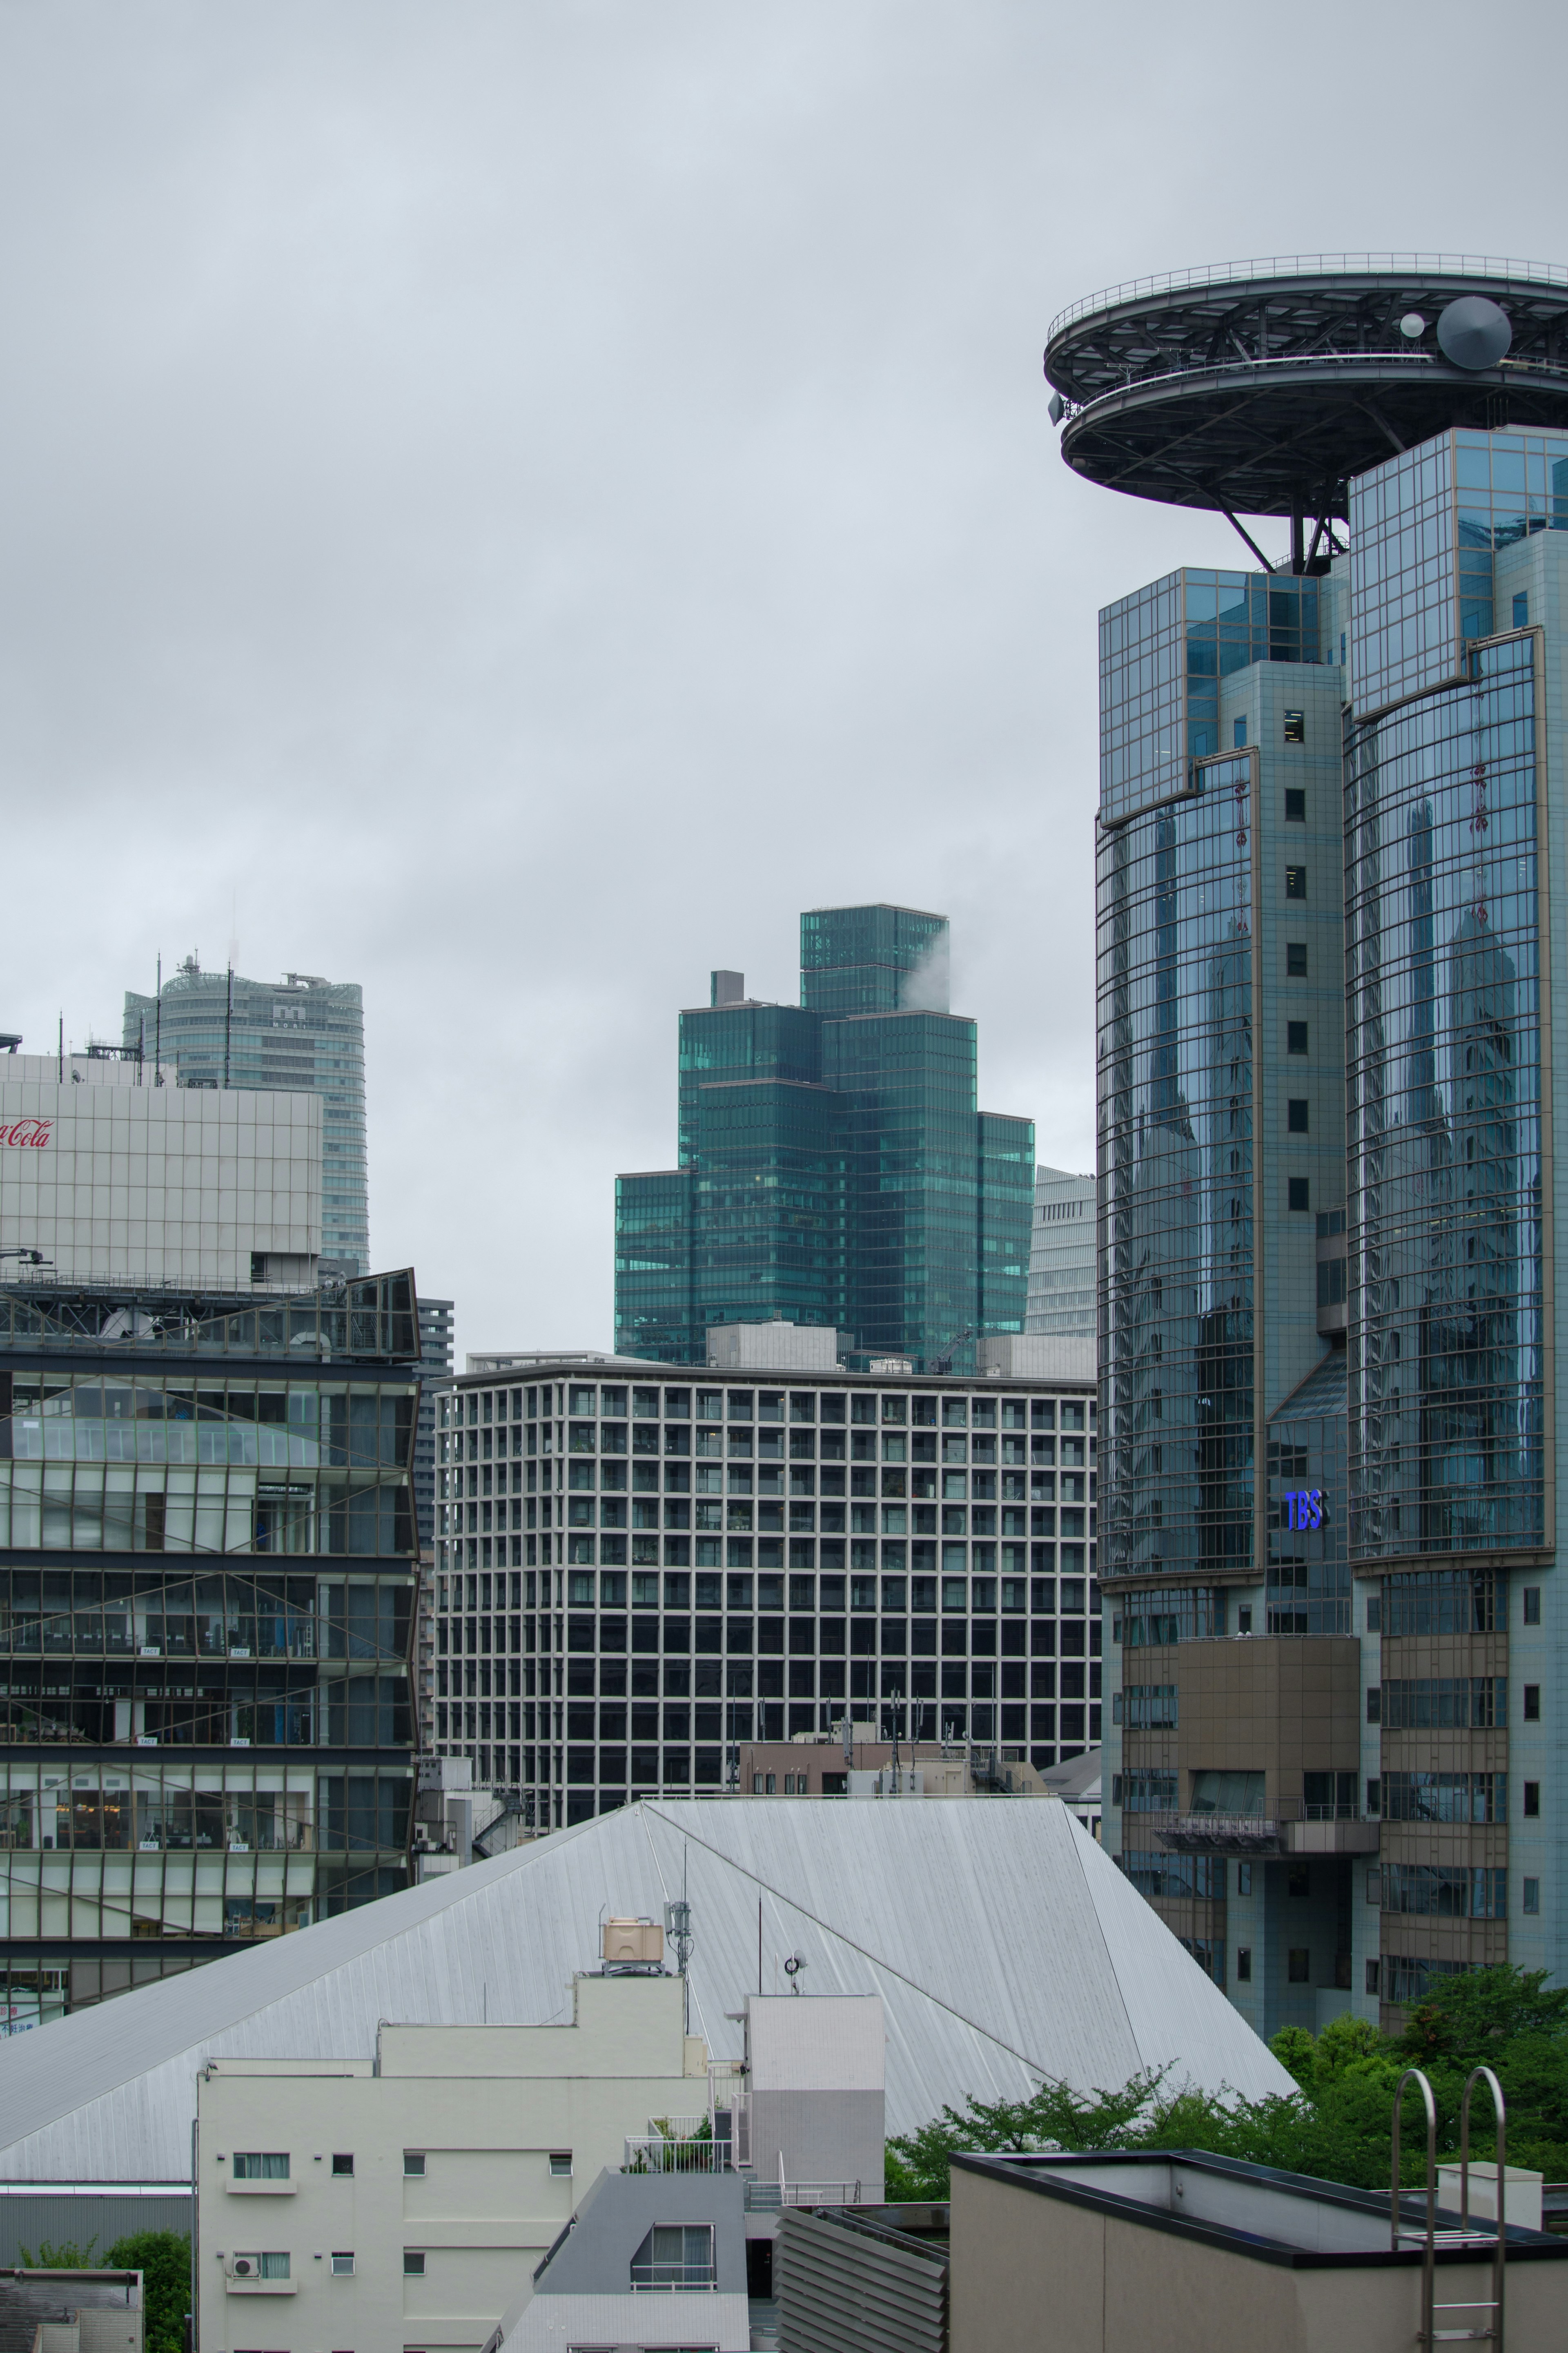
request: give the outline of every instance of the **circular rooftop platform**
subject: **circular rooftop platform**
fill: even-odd
[[[1134,281],[1079,301],[1052,322],[1045,358],[1066,461],[1083,477],[1128,494],[1235,515],[1344,515],[1348,478],[1453,426],[1568,427],[1568,268],[1494,259],[1443,256],[1312,256],[1245,261]]]

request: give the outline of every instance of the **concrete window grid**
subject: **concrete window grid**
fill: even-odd
[[[532,1458],[510,1453],[525,1393],[465,1385],[442,1401],[436,1584],[436,1747],[469,1757],[483,1778],[536,1782],[541,1804],[568,1820],[642,1787],[722,1787],[724,1748],[765,1730],[823,1732],[846,1711],[900,1712],[901,1732],[940,1730],[1022,1746],[1044,1764],[1099,1738],[1098,1597],[1092,1583],[1093,1402],[1081,1393],[992,1389],[936,1409],[936,1473],[954,1444],[1002,1453],[1004,1437],[1026,1450],[1047,1440],[1054,1490],[1060,1450],[1081,1457],[1083,1539],[846,1536],[717,1535],[718,1559],[694,1567],[692,1533],[643,1535],[644,1561],[617,1528],[608,1573],[625,1599],[605,1603],[602,1535],[584,1529],[499,1530],[502,1480],[510,1514],[515,1474],[564,1462],[598,1480],[602,1463],[634,1464],[634,1431],[643,1432],[643,1462],[695,1467],[695,1456],[665,1454],[667,1430],[695,1440],[697,1419],[633,1411],[635,1388],[659,1411],[658,1388],[616,1367],[627,1407],[614,1428],[621,1451],[601,1451],[596,1414],[573,1413],[567,1380],[535,1411]],[[782,1433],[778,1466],[788,1477],[790,1432],[822,1431],[816,1406],[825,1386],[788,1373],[664,1382],[691,1402],[700,1388],[779,1398],[780,1421],[745,1423],[753,1445],[764,1427]],[[907,1451],[914,1428],[880,1418],[908,1412],[909,1391],[872,1393],[876,1421],[842,1425],[845,1436],[873,1441],[876,1467]],[[451,1515],[472,1507],[450,1491],[489,1470],[490,1534],[458,1536]],[[907,1603],[873,1613],[849,1607],[854,1588],[898,1578]],[[632,1599],[638,1583],[663,1592],[673,1576],[689,1598],[658,1618]],[[818,1605],[820,1577],[843,1580],[844,1608]],[[913,1579],[930,1580],[929,1618],[912,1616]],[[810,1422],[787,1419],[790,1395],[812,1398]],[[731,1579],[745,1581],[756,1597],[750,1608],[731,1600]],[[1048,1405],[1050,1430],[1032,1427],[1034,1400]],[[777,1579],[777,1608],[761,1602],[763,1581]],[[1003,1398],[1024,1427],[1001,1430]],[[711,1578],[721,1598],[700,1605],[695,1595]],[[731,1627],[744,1628],[745,1651],[730,1651]],[[798,1607],[800,1579],[811,1579],[813,1606]],[[606,1617],[622,1649],[603,1647]],[[550,1502],[569,1502],[573,1491],[552,1488]],[[1031,1475],[1024,1451],[1009,1468]],[[974,1429],[973,1405],[993,1426]],[[823,1649],[823,1618],[837,1630]],[[728,1437],[731,1422],[701,1424]],[[951,1608],[961,1578],[964,1609]]]

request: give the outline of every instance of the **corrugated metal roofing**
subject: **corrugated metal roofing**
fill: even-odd
[[[1022,1800],[857,1802],[776,1799],[731,1802],[647,1800],[279,1940],[138,1990],[0,2044],[0,2179],[160,2180],[188,2175],[195,2073],[209,2057],[372,2058],[378,2021],[542,2023],[570,2017],[572,1973],[595,1966],[603,1913],[651,1913],[684,1890],[692,1905],[691,2026],[716,2056],[740,2057],[742,2031],[728,2016],[758,1984],[784,1992],[784,1959],[798,1955],[807,1994],[881,1993],[886,2010],[889,2129],[910,2129],[966,2095],[1021,2097],[1043,2076],[1084,2088],[1118,2086],[1141,2066],[1173,2063],[1176,2078],[1253,2095],[1292,2088],[1289,2076],[1109,1859],[1059,1803]]]

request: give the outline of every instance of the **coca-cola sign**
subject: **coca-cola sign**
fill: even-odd
[[[52,1140],[53,1120],[32,1117],[24,1117],[0,1125],[0,1146],[28,1146],[38,1148],[48,1145]]]

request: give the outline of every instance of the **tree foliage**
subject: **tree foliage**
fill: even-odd
[[[1403,2033],[1385,2037],[1370,2022],[1344,2015],[1316,2035],[1295,2026],[1280,2031],[1270,2046],[1299,2088],[1253,2102],[1226,2090],[1212,2094],[1171,2083],[1176,2068],[1137,2073],[1121,2087],[1080,2096],[1064,2086],[1044,2084],[1027,2101],[986,2103],[973,2099],[888,2144],[886,2176],[889,2199],[946,2198],[951,2158],[955,2151],[1187,2147],[1370,2189],[1388,2182],[1394,2096],[1404,2068],[1421,2065],[1434,2085],[1440,2156],[1458,2151],[1463,2082],[1472,2066],[1489,2064],[1500,2079],[1509,2115],[1509,2162],[1568,2179],[1568,1989],[1547,1989],[1544,1972],[1504,1967],[1448,1978],[1410,2012]],[[1425,2124],[1420,2102],[1406,2096],[1402,2117],[1402,2175],[1408,2183],[1425,2180]],[[1486,2089],[1479,2085],[1471,2102],[1472,2154],[1490,2156],[1493,2116]]]
[[[165,2230],[146,2230],[121,2236],[101,2260],[106,2268],[139,2269],[143,2276],[144,2353],[184,2353],[185,2343],[185,2316],[191,2307],[191,2244],[188,2235]]]

